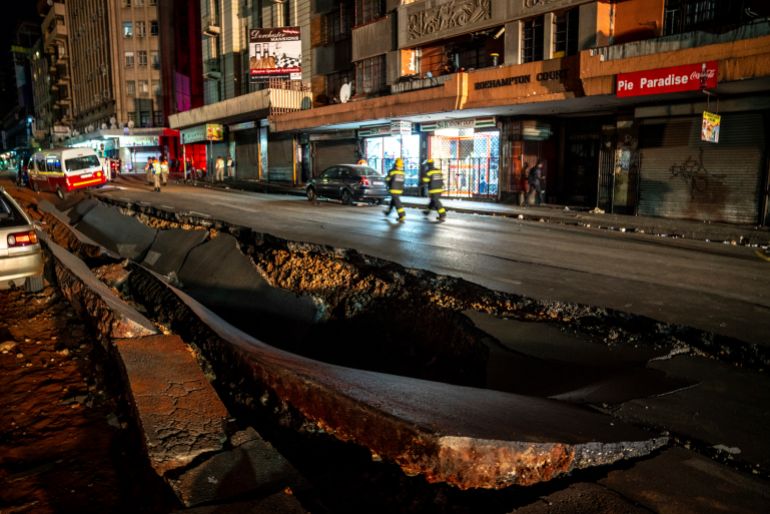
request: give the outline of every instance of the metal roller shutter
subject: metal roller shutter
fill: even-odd
[[[700,141],[701,117],[675,119],[653,119],[643,121],[640,131],[641,164],[639,214],[674,218],[749,224],[758,222],[760,193],[765,136],[763,115],[753,113],[728,113],[722,115],[719,144]]]
[[[293,139],[285,139],[283,140],[270,140],[268,143],[268,181],[273,182],[293,182]]]
[[[235,132],[235,166],[237,178],[251,178],[253,179],[258,178],[258,134],[257,130],[246,130]]]
[[[357,148],[356,140],[345,140],[347,141],[322,142],[320,141],[315,143],[315,152],[313,162],[313,176],[317,176],[324,170],[330,166],[337,164],[352,164],[356,162]]]

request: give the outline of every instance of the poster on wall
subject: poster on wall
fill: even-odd
[[[249,34],[249,58],[250,78],[251,82],[261,82],[273,78],[288,80],[301,80],[301,48],[300,27],[281,27],[276,28],[250,29]]]
[[[704,110],[702,121],[701,140],[704,141],[714,143],[718,143],[721,123],[721,116]]]

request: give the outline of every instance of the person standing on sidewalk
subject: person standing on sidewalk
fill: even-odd
[[[151,166],[153,179],[154,189],[155,192],[160,192],[161,190],[160,186],[161,176],[161,166],[157,158],[153,158],[152,161]]]
[[[217,156],[215,163],[215,181],[220,182],[224,180],[224,174],[225,164],[224,160],[222,156]]]
[[[542,205],[542,183],[543,177],[542,173],[543,165],[542,161],[538,160],[535,166],[530,169],[528,177],[530,188],[530,195],[534,195],[534,201],[535,205]]]
[[[168,182],[169,170],[169,166],[168,162],[166,158],[165,158],[160,162],[161,178],[161,182],[163,186],[166,186]]]
[[[438,214],[438,221],[443,222],[446,217],[446,210],[443,206],[440,200],[441,195],[444,189],[444,185],[443,174],[441,170],[435,167],[433,159],[427,159],[425,166],[423,179],[423,184],[427,186],[427,190],[430,200],[428,206],[423,212],[427,217],[432,209],[436,210]]]
[[[235,174],[235,164],[231,156],[228,156],[226,163],[226,165],[227,177],[231,179],[234,178]]]
[[[405,176],[404,172],[403,161],[400,157],[395,160],[394,166],[389,172],[387,178],[387,182],[391,198],[391,202],[388,208],[384,212],[385,216],[389,216],[390,212],[395,208],[398,215],[398,221],[402,223],[405,219],[405,210],[401,203],[400,196],[402,195],[405,182]]]

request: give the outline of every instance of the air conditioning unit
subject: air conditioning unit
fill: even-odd
[[[205,27],[203,31],[204,35],[209,36],[216,36],[220,35],[221,30],[219,24],[210,23],[205,26]]]
[[[205,73],[204,74],[204,78],[206,79],[217,80],[221,78],[221,72],[212,70]]]

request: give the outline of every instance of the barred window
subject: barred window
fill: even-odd
[[[136,92],[136,86],[135,81],[131,80],[130,80],[126,82],[126,91],[128,96],[135,96]]]
[[[357,26],[365,24],[385,16],[385,0],[355,0],[355,25]]]
[[[323,40],[324,44],[330,44],[350,37],[351,29],[351,19],[349,9],[345,9],[344,5],[340,5],[340,9],[334,11],[326,14],[323,18]]]
[[[544,22],[544,16],[540,16],[523,21],[522,46],[522,61],[523,63],[543,60]]]
[[[385,56],[381,55],[376,57],[357,62],[356,65],[356,92],[363,94],[375,94],[380,92],[385,86]]]
[[[134,52],[130,51],[126,51],[124,54],[125,62],[125,67],[129,68],[134,66]]]

